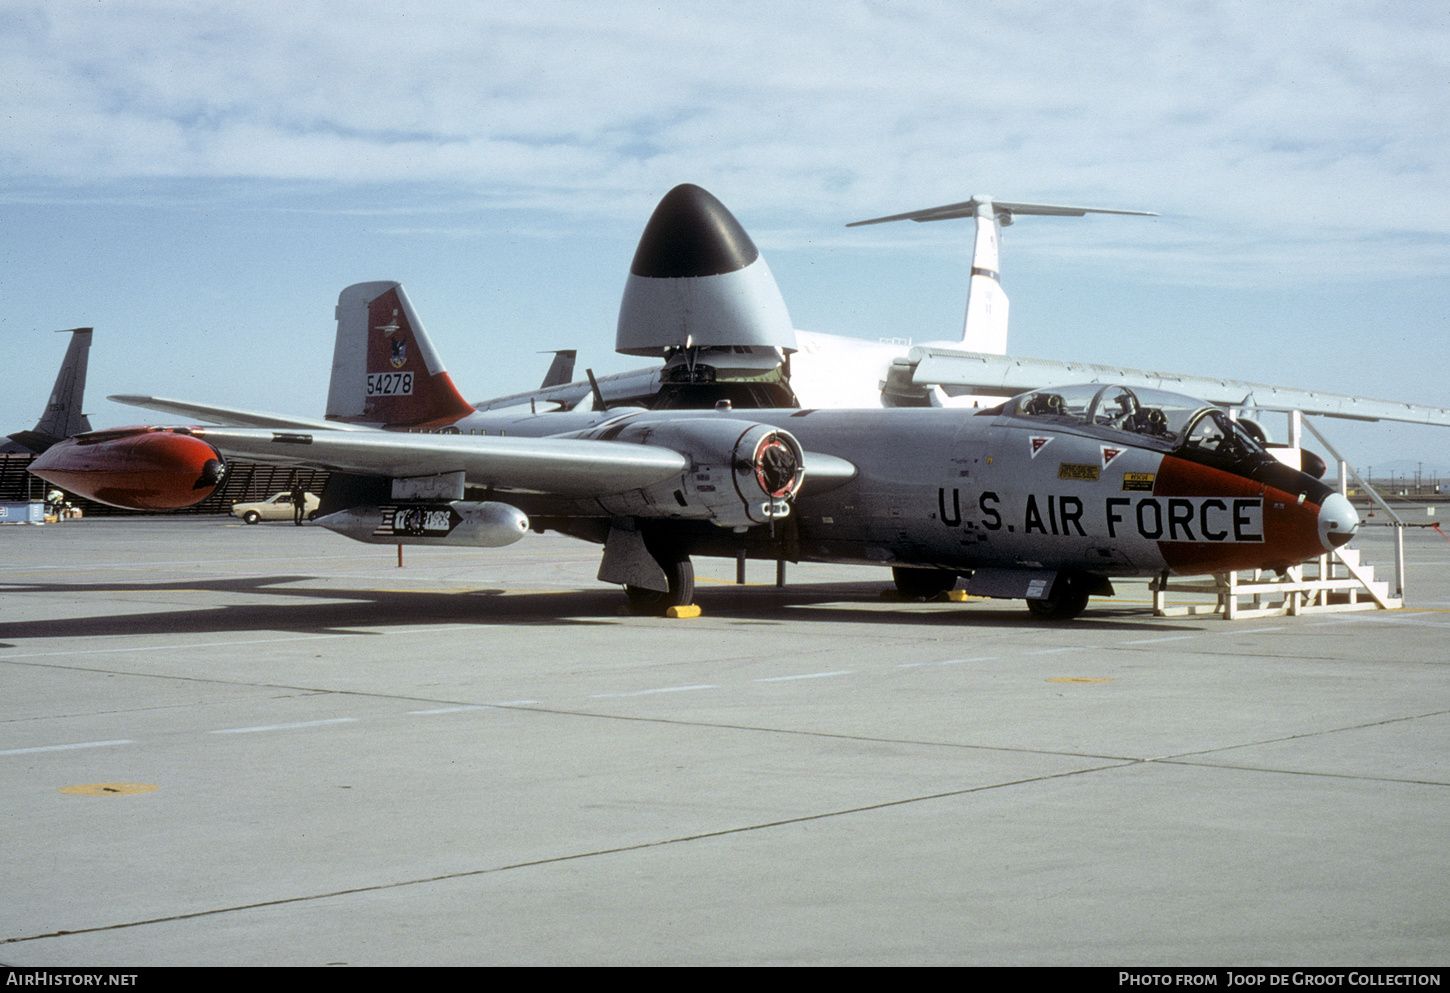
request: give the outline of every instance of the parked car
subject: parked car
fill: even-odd
[[[254,524],[262,520],[294,520],[294,504],[290,490],[275,494],[266,500],[259,502],[234,504],[232,514],[242,519],[245,523]],[[319,497],[307,491],[304,495],[304,516],[310,520],[314,517],[320,504]]]

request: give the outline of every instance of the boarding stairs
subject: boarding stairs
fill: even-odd
[[[1296,410],[1289,413],[1291,446],[1300,447],[1301,428],[1308,427],[1338,463],[1339,493],[1348,496],[1348,479],[1352,474],[1362,493],[1369,496],[1389,517],[1395,530],[1396,554],[1394,583],[1375,579],[1374,567],[1361,561],[1360,550],[1345,546],[1281,573],[1258,570],[1217,574],[1206,580],[1197,578],[1174,582],[1166,572],[1151,582],[1154,615],[1164,617],[1221,614],[1225,620],[1362,610],[1401,609],[1404,604],[1404,522],[1363,477],[1354,471],[1317,429]],[[1169,593],[1214,596],[1214,602],[1168,604]]]
[[[1155,615],[1166,617],[1222,613],[1224,620],[1376,609],[1401,609],[1404,596],[1391,593],[1390,582],[1374,579],[1374,567],[1360,561],[1359,550],[1347,546],[1291,569],[1282,575],[1258,570],[1219,574],[1205,580],[1175,582],[1159,576],[1151,585]],[[1168,594],[1213,595],[1214,603],[1168,604]]]

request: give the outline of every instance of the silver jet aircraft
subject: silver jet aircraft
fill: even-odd
[[[331,470],[318,523],[362,542],[502,546],[532,530],[553,530],[604,546],[599,579],[622,585],[639,609],[665,610],[693,600],[693,555],[890,566],[902,592],[921,595],[949,589],[965,577],[967,593],[1026,600],[1035,616],[1060,619],[1077,616],[1092,595],[1110,595],[1114,577],[1286,568],[1342,546],[1360,524],[1349,502],[1316,478],[1281,463],[1218,407],[1161,390],[1100,383],[1027,392],[988,409],[735,409],[723,399],[712,410],[623,408],[535,413],[477,410],[463,399],[396,282],[349,286],[341,296],[327,419],[307,419],[145,397],[114,399],[233,426],[127,428],[90,433],[52,447],[30,470],[57,485],[116,506],[162,509],[194,504],[213,492],[230,457]]]

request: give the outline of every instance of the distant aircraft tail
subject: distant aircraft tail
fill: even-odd
[[[968,286],[968,297],[961,341],[965,350],[999,355],[1006,353],[1008,322],[1008,300],[999,283],[999,228],[1012,224],[1015,215],[1083,216],[1088,213],[1101,213],[1146,216],[1158,216],[1151,212],[998,201],[986,196],[976,196],[967,201],[856,222],[848,227],[902,220],[921,222],[971,217],[975,218],[975,239]]]
[[[82,409],[93,327],[70,329],[72,337],[44,412],[33,430],[17,432],[8,437],[29,449],[39,452],[62,440],[91,430],[90,424]]]
[[[540,386],[540,390],[548,389],[569,384],[573,381],[573,372],[577,356],[577,350],[571,349],[562,349],[553,351],[554,358]]]
[[[355,284],[341,291],[336,311],[337,331],[326,415],[329,420],[419,428],[444,426],[475,411],[457,390],[413,310],[401,284],[390,280]]]

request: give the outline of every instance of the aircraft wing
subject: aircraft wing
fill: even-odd
[[[297,428],[313,430],[358,431],[369,429],[344,422],[244,410],[141,395],[114,395],[107,398],[111,401],[158,411],[166,414],[228,426],[263,428]]]
[[[1099,382],[1167,390],[1197,397],[1218,405],[1280,411],[1299,410],[1307,414],[1366,421],[1388,420],[1450,427],[1450,408],[1399,402],[1217,378],[1187,376],[1104,365],[1004,356],[938,347],[912,348],[905,363],[911,367],[912,382],[920,387],[931,385],[965,387],[967,392],[1007,397],[1031,390],[1070,383]]]
[[[468,482],[511,492],[529,492],[571,497],[593,497],[641,489],[678,475],[692,465],[689,457],[669,448],[631,443],[550,437],[439,435],[375,430],[318,432],[196,427],[185,432],[212,445],[225,456],[272,464],[307,466],[334,471],[399,478],[428,476],[463,471]],[[813,492],[828,490],[851,480],[858,473],[855,465],[843,458],[805,451],[806,488]]]
[[[440,435],[366,430],[343,433],[214,428],[192,428],[190,433],[214,446],[226,456],[285,465],[305,465],[335,471],[394,477],[419,477],[464,470],[468,482],[514,492],[526,491],[564,496],[597,496],[643,488],[682,473],[690,464],[690,458],[672,449],[631,443],[546,437]],[[856,466],[843,458],[805,451],[806,488],[813,492],[831,489],[856,477]]]
[[[190,432],[228,456],[269,463],[312,466],[333,471],[393,477],[419,477],[464,470],[468,482],[513,491],[539,492],[567,496],[592,496],[642,488],[682,473],[690,461],[676,451],[655,446],[578,439],[495,436],[438,435],[374,430],[350,431],[281,431],[250,429],[196,428]]]

